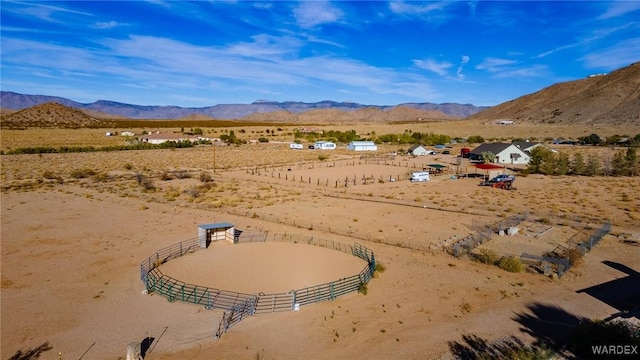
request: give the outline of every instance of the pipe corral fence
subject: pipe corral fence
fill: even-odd
[[[263,293],[249,294],[189,284],[162,273],[159,266],[171,260],[204,249],[200,237],[189,239],[159,250],[140,264],[141,279],[145,285],[146,291],[164,296],[169,302],[180,301],[203,306],[209,310],[221,308],[224,312],[213,338],[219,338],[231,327],[246,317],[258,314],[287,311],[297,311],[302,306],[333,300],[340,296],[364,290],[368,282],[372,279],[376,266],[376,260],[373,251],[357,243],[351,245],[331,240],[320,239],[313,236],[305,236],[285,234],[251,233],[236,231],[235,243],[266,242],[287,242],[318,246],[347,253],[366,261],[366,265],[360,273],[331,282],[300,289],[296,289],[283,293],[267,294]]]
[[[576,252],[583,256],[597,245],[611,229],[611,222],[606,220],[601,227],[595,229],[587,228],[583,229],[568,240],[568,246],[557,246],[554,250],[542,255],[530,254],[525,252],[520,255],[520,260],[526,265],[548,276],[554,274],[559,278],[563,276],[571,267],[575,256],[572,252]],[[529,215],[527,211],[523,213],[514,215],[492,224],[488,223],[484,223],[473,220],[471,228],[475,232],[468,236],[453,243],[446,249],[448,253],[456,257],[471,253],[474,249],[492,239],[493,234],[501,232],[526,221]],[[586,232],[582,230],[593,230],[590,232]]]

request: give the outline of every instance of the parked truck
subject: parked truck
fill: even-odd
[[[501,174],[491,179],[491,182],[495,182],[510,181],[512,182],[515,181],[515,176],[513,175]]]

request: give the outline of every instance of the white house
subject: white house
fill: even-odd
[[[483,157],[482,154],[486,152],[492,153],[495,157],[493,163],[498,164],[528,164],[530,160],[529,154],[525,152],[515,145],[508,143],[485,143],[487,144],[482,144],[474,149],[468,154],[471,161],[483,161]]]
[[[141,142],[146,142],[152,144],[161,144],[168,141],[179,142],[185,141],[196,142],[201,139],[207,140],[207,138],[200,136],[196,136],[174,133],[163,133],[158,132],[145,135],[141,136],[140,139]]]
[[[524,141],[522,142],[513,142],[514,145],[525,152],[530,153],[533,148],[540,146],[544,146],[543,144],[539,142],[534,142]]]
[[[347,146],[348,151],[349,150],[356,151],[377,151],[377,145],[372,141],[351,141]]]
[[[314,149],[327,150],[335,150],[336,148],[336,144],[332,142],[326,141],[316,141],[314,145]]]
[[[430,153],[431,152],[421,145],[414,145],[410,147],[407,152],[408,155],[417,156],[422,156],[426,155]]]
[[[298,143],[292,143],[289,145],[290,149],[303,149],[303,145]]]

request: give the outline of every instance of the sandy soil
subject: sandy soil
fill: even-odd
[[[579,215],[583,225],[599,217],[613,220],[613,234],[640,235],[638,179],[613,179],[604,186],[592,186],[603,180],[530,176],[518,179],[515,192],[476,186],[479,180],[438,177],[426,184],[409,184],[406,180],[338,188],[330,186],[279,179],[269,171],[258,174],[243,169],[219,172],[215,175],[221,189],[191,200],[183,193],[167,201],[167,189],[193,186],[195,179],[158,181],[155,192],[142,192],[132,179],[120,179],[105,184],[81,180],[62,185],[10,188],[2,193],[1,252],[2,287],[1,358],[50,342],[52,349],[41,355],[45,359],[89,359],[124,359],[127,344],[154,337],[147,359],[193,359],[388,358],[415,359],[447,357],[448,343],[469,332],[492,340],[514,334],[526,340],[532,339],[514,317],[530,313],[529,306],[540,303],[558,307],[578,317],[605,318],[618,310],[578,290],[626,276],[602,262],[613,261],[639,271],[640,248],[624,244],[611,234],[584,258],[584,263],[558,280],[531,273],[510,274],[498,268],[452,257],[439,249],[444,242],[470,234],[472,220],[491,222],[528,208],[532,213],[531,224],[536,225],[535,218],[549,216],[554,229],[538,240],[550,246],[575,232],[561,224],[576,219],[565,214]],[[217,341],[213,337],[222,313],[183,303],[170,303],[159,295],[144,295],[139,270],[140,262],[159,249],[196,236],[198,224],[227,220],[242,229],[323,237],[347,243],[359,242],[374,250],[386,270],[370,282],[367,295],[352,293],[334,301],[303,307],[300,312],[263,314],[245,319]],[[240,286],[236,291],[286,290],[361,271],[362,261],[328,249],[278,243],[226,245],[162,265],[193,282]],[[400,172],[399,166],[354,165],[282,171],[296,176],[337,179],[360,174],[388,175]],[[500,253],[531,251],[527,246],[510,248],[510,237],[499,237],[495,243]],[[228,196],[240,199],[236,205],[215,206],[215,199]],[[524,235],[516,240],[528,245],[533,239]],[[208,168],[189,159],[190,167]],[[27,158],[46,166],[42,157]],[[134,168],[143,168],[131,153]],[[175,165],[164,163],[152,171]],[[74,161],[90,155],[78,154]]]

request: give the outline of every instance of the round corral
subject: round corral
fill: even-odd
[[[330,282],[358,274],[363,269],[363,260],[346,253],[322,247],[299,243],[283,242],[268,242],[232,244],[222,241],[213,243],[207,248],[170,261],[162,265],[160,269],[166,275],[189,284],[196,284],[203,287],[222,289],[248,294],[288,292],[292,289],[299,289]]]

